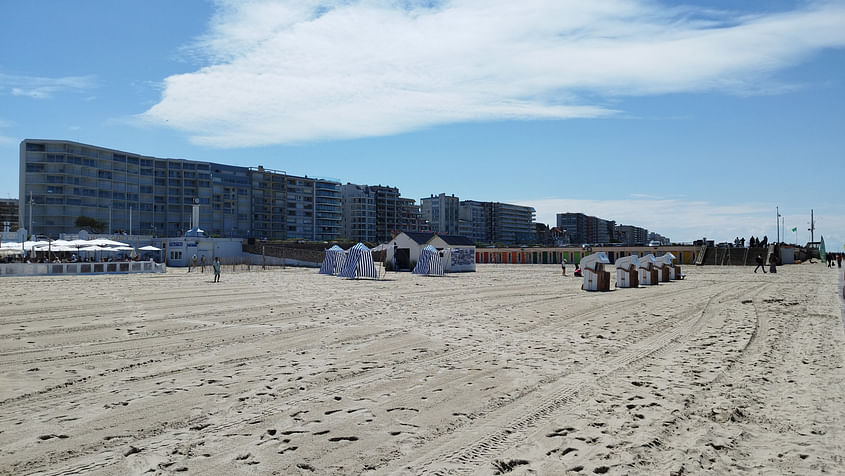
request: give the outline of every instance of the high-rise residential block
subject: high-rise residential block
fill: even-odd
[[[277,239],[294,238],[326,240],[339,236],[341,211],[340,184],[334,181],[288,175],[284,172],[191,160],[153,157],[69,141],[26,139],[20,145],[20,225],[27,227],[32,224],[30,232],[52,236],[79,231],[75,221],[82,215],[101,222],[108,232],[124,231],[131,234],[150,234],[162,236],[179,236],[190,228],[194,200],[200,204],[200,226],[208,234],[227,237],[251,237]]]

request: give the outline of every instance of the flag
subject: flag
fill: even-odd
[[[797,227],[795,227],[790,231],[795,232],[797,231]]]
[[[826,261],[826,256],[825,243],[822,235],[820,242],[820,249],[819,247],[820,253],[820,260],[822,261]]]

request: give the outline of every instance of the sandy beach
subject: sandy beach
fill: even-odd
[[[299,267],[235,273],[225,267],[221,283],[212,284],[212,274],[173,269],[162,275],[136,275],[6,278],[0,282],[0,474],[280,474],[584,474],[842,474],[845,463],[845,345],[839,269],[803,264],[780,267],[777,274],[752,273],[753,267],[683,267],[688,279],[650,287],[591,294],[580,290],[581,279],[561,276],[556,265],[478,265],[478,272],[434,277],[388,273],[384,281],[344,280]]]

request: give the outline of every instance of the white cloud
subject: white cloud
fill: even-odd
[[[539,200],[518,200],[509,202],[536,208],[536,222],[556,226],[556,213],[575,212],[615,221],[619,225],[632,225],[646,228],[651,232],[659,233],[677,242],[689,242],[705,237],[718,241],[733,241],[734,237],[767,236],[771,242],[778,236],[775,223],[776,211],[772,205],[760,203],[745,203],[734,205],[718,205],[705,201],[692,201],[664,198],[632,196],[626,200],[543,199]],[[845,206],[833,205],[825,209],[816,210],[816,240],[823,234],[826,240],[838,249],[845,241]],[[790,213],[781,210],[784,217],[784,226],[781,232],[784,241],[793,242],[796,235],[790,230],[796,226],[798,241],[802,244],[809,241],[809,209],[806,215]]]
[[[0,118],[0,145],[11,145],[15,144],[16,145],[18,141],[11,137],[7,136],[2,133],[2,129],[8,128],[12,126],[13,122]]]
[[[96,79],[92,76],[73,76],[53,78],[15,75],[8,75],[0,73],[0,90],[7,89],[12,95],[19,96],[25,96],[37,99],[45,99],[53,97],[57,93],[68,91],[81,91],[90,89],[96,86]]]
[[[193,50],[211,63],[197,72],[166,77],[161,101],[142,115],[145,119],[189,132],[196,143],[221,147],[234,147],[393,134],[438,124],[485,120],[596,117],[615,113],[602,104],[588,103],[585,97],[656,94],[710,90],[774,93],[790,86],[761,82],[772,72],[794,65],[820,49],[845,46],[845,7],[840,3],[818,3],[789,12],[732,18],[724,12],[671,8],[647,0],[586,2],[573,0],[463,0],[427,2],[381,0],[291,1],[230,1],[223,1],[207,35],[199,39]]]

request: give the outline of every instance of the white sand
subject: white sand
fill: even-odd
[[[560,276],[559,266],[480,265],[478,272],[433,278],[391,273],[385,281],[348,281],[300,268],[234,274],[226,267],[221,284],[211,284],[211,275],[171,269],[166,275],[3,278],[0,287],[0,474],[95,474],[379,474],[655,474],[798,474],[841,473],[845,467],[845,343],[839,298],[839,270],[806,264],[780,267],[778,274],[754,274],[751,267],[683,267],[688,279],[652,287],[590,294],[579,289],[581,279]]]

